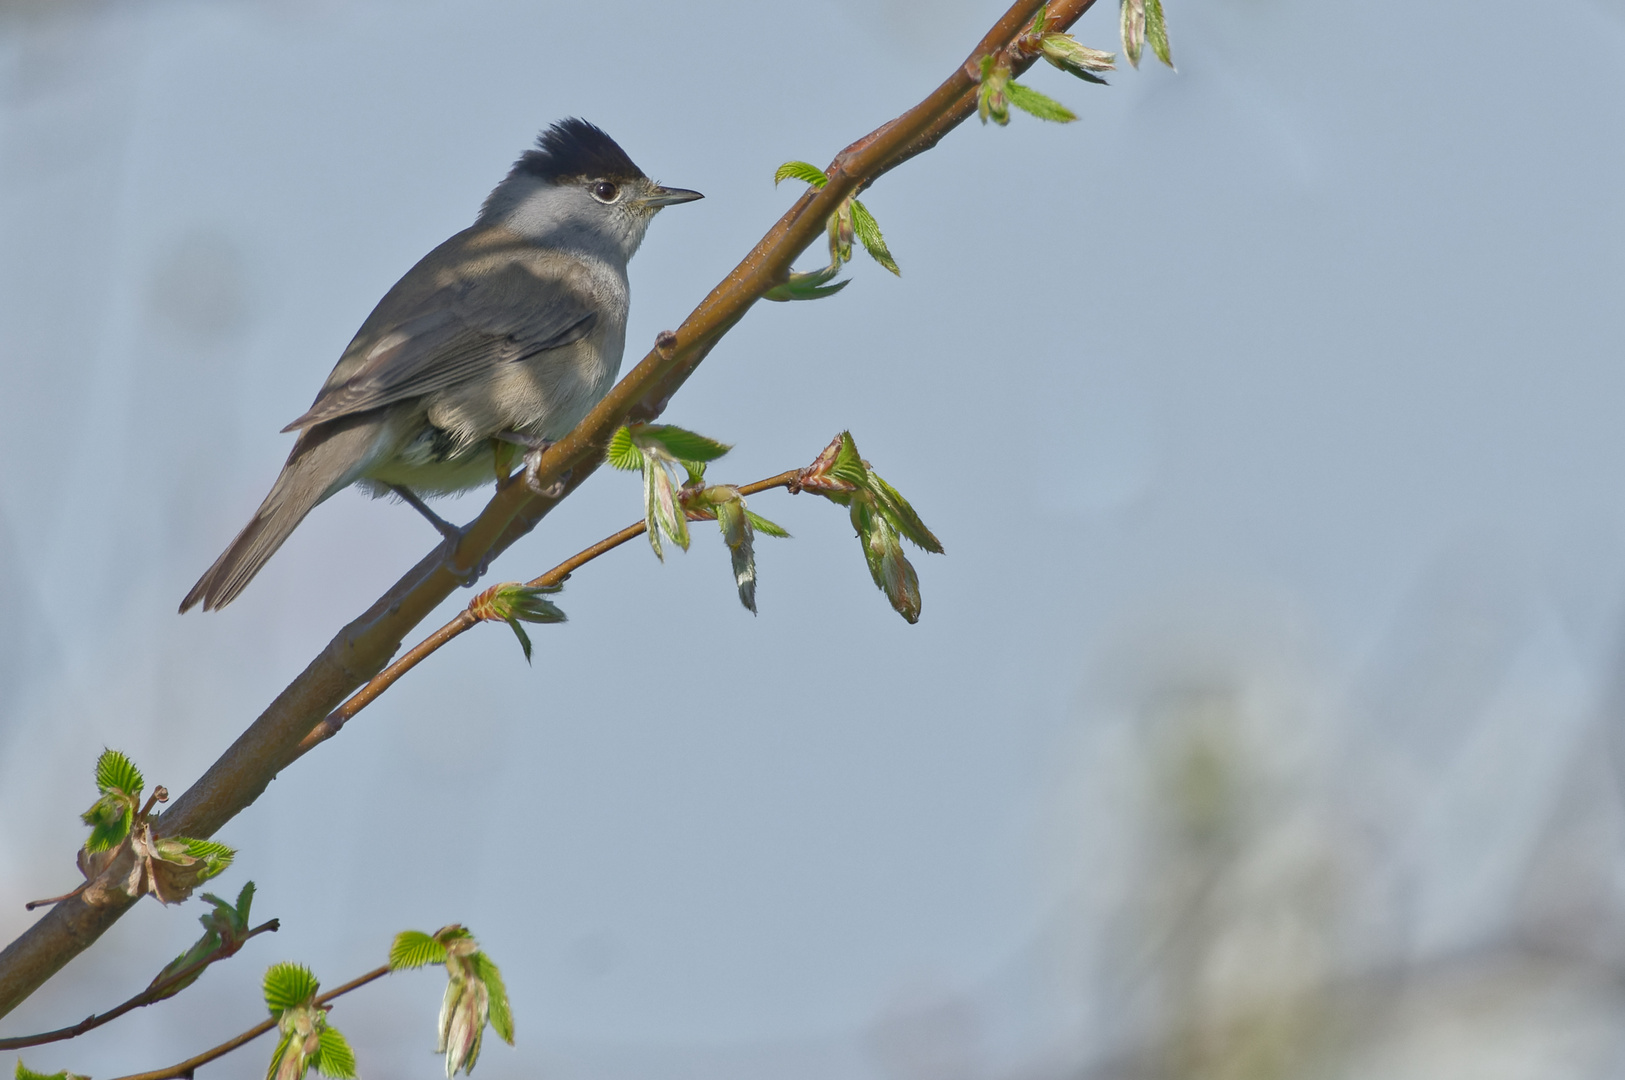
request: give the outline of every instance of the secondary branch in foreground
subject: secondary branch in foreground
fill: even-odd
[[[165,977],[156,980],[144,990],[108,1012],[93,1015],[74,1025],[35,1035],[0,1038],[0,1051],[16,1050],[75,1038],[103,1025],[135,1009],[163,1000],[178,987],[182,987],[209,966],[234,954],[250,939],[262,933],[278,931],[280,920],[272,919],[246,932],[233,942],[222,942],[221,947]]]
[[[276,1029],[276,1019],[268,1019],[219,1045],[194,1057],[167,1068],[115,1078],[115,1080],[192,1080],[196,1069],[217,1059]],[[390,966],[384,965],[317,997],[314,1004],[322,1006],[339,997],[391,973]]]
[[[388,666],[310,731],[298,747],[300,756],[338,733],[345,724],[409,671],[449,642],[484,621],[475,612],[492,589],[478,596],[460,613]],[[646,520],[641,520],[594,544],[524,584],[532,588],[550,588],[561,584],[578,568],[648,531]],[[747,497],[776,488],[791,486],[804,470],[789,470],[776,476],[737,488],[741,496]],[[691,515],[690,520],[702,520]]]

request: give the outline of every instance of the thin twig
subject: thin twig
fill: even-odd
[[[164,1069],[115,1078],[115,1080],[191,1080],[196,1069],[235,1050],[277,1027],[276,1019],[269,1019],[223,1043],[190,1059]],[[392,969],[386,964],[315,998],[315,1005],[322,1006],[340,996],[389,974]]]
[[[26,902],[24,906],[26,911],[31,911],[41,907],[58,904],[77,897],[91,884],[91,880],[87,879],[69,892],[61,895]]]
[[[40,1034],[0,1039],[0,1051],[15,1050],[74,1038],[103,1025],[133,1010],[163,1000],[166,993],[196,975],[215,962],[231,957],[250,939],[262,933],[278,931],[279,920],[273,919],[250,930],[234,943],[223,941],[215,951],[163,978],[155,981],[144,990],[108,1012],[91,1016],[75,1025]]]
[[[841,152],[831,164],[824,188],[806,191],[674,332],[662,333],[655,346],[574,429],[542,455],[535,478],[542,489],[568,476],[557,496],[534,495],[524,484],[509,485],[471,522],[450,560],[441,546],[420,561],[361,616],[347,625],[159,820],[159,834],[207,838],[259,796],[276,775],[300,755],[303,739],[349,696],[383,670],[408,633],[459,586],[464,575],[514,544],[597,469],[610,436],[625,421],[654,419],[712,349],[768,290],[786,279],[794,260],[823,234],[827,220],[845,200],[903,162],[924,151],[975,111],[975,80],[970,66],[982,56],[1009,50],[1044,5],[1042,0],[1016,0],[966,59],[922,102]],[[88,890],[78,898],[60,903],[0,953],[0,1016],[8,1012],[113,924],[135,901],[112,890]],[[1056,0],[1048,6],[1048,27],[1065,31],[1095,0]],[[1026,70],[1033,58],[1010,56],[1013,74]]]
[[[300,756],[337,734],[345,724],[409,671],[446,644],[482,621],[472,613],[473,602],[466,608],[387,667],[330,714],[307,735],[298,748]],[[578,568],[646,532],[646,521],[640,520],[579,552],[538,577],[524,583],[528,588],[551,587],[560,584]],[[801,470],[790,470],[774,477],[739,487],[740,494],[746,497],[775,488],[788,486],[799,474]]]

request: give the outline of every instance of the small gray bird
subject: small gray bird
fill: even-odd
[[[464,491],[505,475],[512,444],[528,449],[527,460],[571,429],[610,389],[621,365],[629,300],[627,265],[661,207],[700,199],[699,192],[662,186],[649,179],[608,135],[585,120],[570,118],[549,127],[486,199],[476,223],[427,254],[388,291],[350,343],[309,410],[283,430],[300,432],[286,464],[255,516],[182,601],[179,610],[220,608],[233,601],[315,505],[354,482],[377,496],[394,493],[426,515],[450,539],[459,532],[432,513],[418,496]]]

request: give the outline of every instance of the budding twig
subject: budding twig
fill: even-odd
[[[314,728],[298,746],[300,756],[338,733],[346,723],[409,671],[446,644],[483,621],[475,612],[492,590],[488,590],[471,601],[468,607],[405,653],[377,675]],[[527,588],[552,587],[563,583],[576,569],[646,532],[647,521],[641,520],[580,551],[538,577],[524,583]],[[791,487],[804,470],[790,470],[773,477],[739,487],[740,494],[746,497],[779,487]]]
[[[247,940],[262,933],[278,931],[279,920],[273,919],[248,931],[233,941],[223,941],[214,951],[154,982],[144,990],[108,1012],[93,1015],[74,1025],[35,1035],[0,1038],[0,1051],[16,1050],[74,1038],[103,1025],[133,1010],[163,999],[168,991],[186,981],[213,963],[235,954]]]
[[[153,1071],[114,1078],[114,1080],[191,1080],[196,1069],[217,1059],[276,1029],[278,1020],[271,1018],[209,1050],[170,1067]],[[384,965],[317,997],[314,1004],[321,1006],[343,995],[389,974],[392,970],[388,965]]]

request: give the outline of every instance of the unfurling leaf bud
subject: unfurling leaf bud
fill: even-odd
[[[528,663],[532,657],[532,646],[528,635],[520,623],[559,623],[567,620],[565,613],[545,597],[562,591],[562,585],[536,586],[510,582],[495,585],[476,596],[468,606],[469,613],[482,621],[502,621],[507,623],[517,637]]]
[[[731,562],[740,601],[747,610],[756,613],[755,595],[756,573],[753,548],[753,525],[745,510],[744,500],[734,488],[733,497],[716,505],[714,511],[726,545],[730,550]]]
[[[1011,71],[1008,63],[990,54],[980,60],[980,80],[978,92],[978,116],[984,125],[991,119],[1001,126],[1007,125],[1009,118],[1008,109],[1009,101],[1006,95],[1006,86],[1010,79]]]
[[[910,623],[918,621],[921,605],[918,577],[902,550],[901,539],[905,537],[928,552],[942,553],[942,546],[899,492],[876,473],[860,455],[849,432],[841,432],[789,487],[792,493],[803,491],[818,494],[850,509],[850,519],[860,541],[874,583],[886,594],[893,607]]]
[[[917,575],[904,553],[899,536],[883,514],[878,512],[871,493],[866,491],[854,496],[851,508],[851,520],[863,544],[866,561],[875,584],[885,593],[893,608],[911,624],[916,623],[920,615],[921,601]]]
[[[1125,54],[1133,67],[1138,67],[1146,36],[1146,0],[1120,0],[1121,37]]]
[[[812,463],[800,472],[790,488],[793,494],[802,490],[832,498],[856,490],[856,484],[833,474],[832,469],[851,438],[848,432],[842,432],[833,439]]]
[[[792,271],[784,282],[769,289],[763,295],[764,299],[781,302],[814,300],[831,296],[840,291],[849,283],[850,279],[829,283],[840,270],[840,262],[833,262],[830,266],[814,271],[800,273]]]
[[[828,220],[827,227],[832,265],[839,265],[852,259],[854,234],[851,211],[851,200],[844,200]]]
[[[452,924],[431,935],[409,930],[398,935],[390,952],[390,966],[395,970],[443,962],[449,978],[438,1021],[437,1053],[444,1053],[447,1078],[460,1070],[470,1075],[479,1055],[484,1029],[489,1025],[506,1043],[513,1044],[513,1021],[500,970],[480,949],[473,935],[461,925]]]
[[[1097,72],[1115,70],[1115,58],[1114,54],[1084,46],[1071,36],[1064,34],[1047,34],[1042,37],[1039,43],[1040,52],[1050,64],[1087,81],[1105,85],[1105,80],[1097,76]]]
[[[148,986],[156,986],[183,970],[196,966],[196,970],[167,988],[152,1001],[167,999],[196,982],[208,965],[235,954],[249,936],[249,914],[255,887],[251,880],[242,887],[235,906],[212,894],[203,894],[201,898],[213,907],[198,919],[206,932],[189,949],[166,965]],[[267,925],[272,932],[278,929],[277,920],[271,920]]]
[[[356,1070],[354,1055],[344,1037],[329,1025],[325,1009],[315,1003],[320,984],[310,970],[302,965],[284,962],[268,968],[263,981],[264,998],[281,1034],[273,1053],[266,1080],[301,1080],[312,1067],[331,1080],[355,1080]]]
[[[788,537],[788,531],[747,509],[744,497],[736,487],[729,485],[690,485],[682,492],[681,503],[685,516],[692,520],[716,519],[722,532],[724,541],[729,550],[736,584],[742,604],[755,615],[756,611],[754,596],[756,577],[754,558],[754,533],[758,530],[769,536]]]

